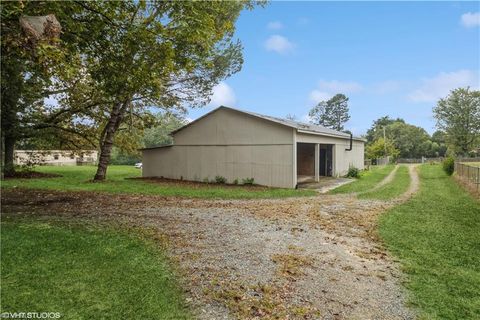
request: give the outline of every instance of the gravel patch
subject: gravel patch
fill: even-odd
[[[153,229],[167,239],[169,255],[177,262],[184,277],[188,300],[197,311],[198,319],[413,319],[416,314],[405,306],[405,294],[399,285],[402,277],[397,267],[379,243],[376,233],[377,216],[396,203],[360,199],[347,195],[320,195],[315,197],[268,200],[244,200],[226,201],[186,200],[146,196],[136,196],[72,193],[25,190],[5,190],[2,194],[2,211],[12,214],[18,213],[123,222],[133,226]],[[415,169],[411,167],[412,183],[408,195],[401,196],[403,202],[418,189],[418,180],[414,183]]]

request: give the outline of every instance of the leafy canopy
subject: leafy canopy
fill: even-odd
[[[312,123],[324,126],[325,127],[340,131],[344,131],[344,124],[350,119],[348,103],[349,98],[342,94],[337,94],[329,100],[319,102],[315,107],[310,110],[309,115]]]
[[[390,140],[385,141],[383,138],[380,138],[371,144],[367,146],[366,151],[366,157],[369,159],[383,158],[384,157],[389,156],[395,159],[399,156],[400,152],[394,145]]]
[[[439,100],[436,107],[433,110],[434,116],[437,121],[436,127],[445,133],[445,139],[450,148],[455,154],[462,155],[467,155],[471,152],[480,147],[480,91],[476,90],[470,90],[470,88],[459,88],[451,91],[447,97]]]
[[[392,119],[387,116],[375,120],[372,126],[367,132],[367,145],[371,145],[379,139],[384,137],[384,133],[387,141],[391,141],[392,143],[399,152],[399,157],[404,158],[420,158],[424,156],[429,157],[433,157],[444,156],[447,148],[441,138],[441,131],[435,135],[436,139],[431,138],[427,132],[423,128],[406,123],[402,118]]]

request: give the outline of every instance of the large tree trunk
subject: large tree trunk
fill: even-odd
[[[104,134],[101,138],[100,145],[100,155],[96,175],[95,173],[94,181],[101,181],[105,180],[106,176],[107,169],[110,159],[111,155],[111,151],[113,146],[115,135],[123,119],[124,114],[130,102],[119,103],[114,106],[111,113],[109,121],[108,121],[105,129]]]
[[[4,157],[3,176],[6,177],[12,176],[15,174],[14,159],[14,154],[15,138],[10,136],[5,136],[4,139]]]

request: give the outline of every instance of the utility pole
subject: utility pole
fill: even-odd
[[[383,131],[384,145],[384,149],[385,157],[387,157],[387,152],[386,141],[387,143],[386,139],[386,135],[385,126],[383,126]]]

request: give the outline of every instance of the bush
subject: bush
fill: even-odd
[[[233,182],[234,185],[238,185],[239,181],[239,180],[237,177]]]
[[[242,179],[242,183],[245,185],[253,185],[254,183],[254,178],[244,178],[246,179]]]
[[[346,177],[355,178],[359,178],[360,176],[360,170],[357,168],[353,166],[349,166],[348,173],[347,171]]]
[[[219,175],[215,176],[215,182],[219,184],[224,184],[228,181],[227,180],[225,177],[221,176],[217,176]]]
[[[453,157],[448,157],[446,158],[445,158],[442,164],[443,168],[443,169],[448,175],[452,175],[454,171],[454,165],[455,161]]]

